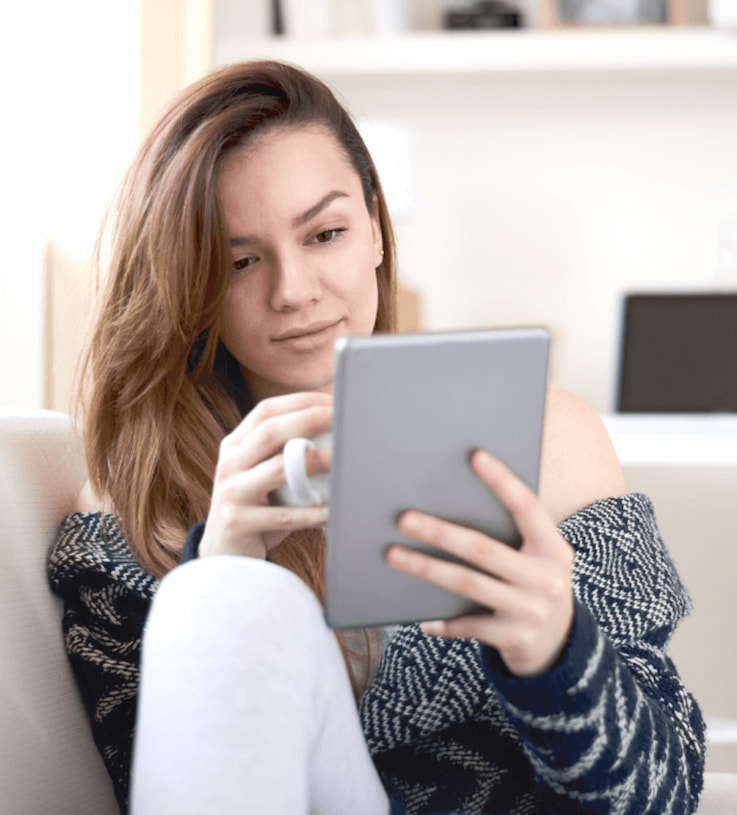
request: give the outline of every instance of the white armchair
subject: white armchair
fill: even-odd
[[[51,411],[0,408],[0,579],[3,585],[0,594],[0,785],[0,811],[28,815],[111,815],[118,812],[110,781],[92,739],[90,728],[64,650],[61,632],[61,604],[50,591],[46,574],[46,556],[59,522],[71,509],[86,476],[81,438],[69,416]],[[737,774],[709,774],[699,810],[699,815],[734,815],[737,811]]]

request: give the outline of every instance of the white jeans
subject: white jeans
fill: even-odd
[[[374,815],[390,811],[388,801],[365,745],[341,652],[313,594],[299,579],[281,567],[260,560],[217,555],[187,563],[165,577],[155,597],[144,634],[141,682],[132,775],[131,809],[132,815],[257,813],[279,815],[303,813]]]

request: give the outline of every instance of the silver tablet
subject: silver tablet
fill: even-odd
[[[468,458],[475,449],[484,448],[505,462],[530,487],[537,490],[548,367],[550,337],[545,328],[515,328],[463,332],[383,335],[342,338],[336,345],[335,405],[326,564],[326,619],[331,626],[339,628],[449,618],[474,610],[472,602],[391,568],[385,561],[385,550],[394,542],[424,548],[398,532],[396,522],[401,512],[412,507],[485,532],[512,545],[519,545],[518,534],[508,512],[472,472]]]

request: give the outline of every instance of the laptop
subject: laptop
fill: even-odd
[[[737,412],[737,293],[637,293],[625,297],[617,394],[617,411],[621,413],[714,413]]]

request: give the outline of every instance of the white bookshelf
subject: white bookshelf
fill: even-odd
[[[417,32],[394,36],[340,37],[312,40],[300,40],[288,37],[275,37],[252,41],[218,40],[215,51],[216,64],[222,64],[252,58],[271,58],[296,63],[323,76],[439,75],[585,71],[694,71],[737,70],[737,34],[708,27],[644,27],[611,29],[514,30],[483,32]]]

